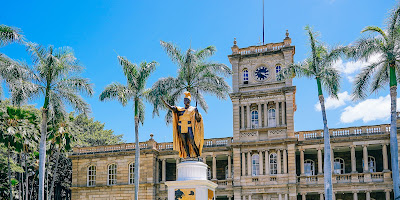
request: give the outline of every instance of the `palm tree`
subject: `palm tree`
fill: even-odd
[[[158,115],[160,107],[165,110],[166,108],[159,97],[164,97],[169,104],[176,105],[183,96],[185,91],[189,91],[196,101],[204,111],[207,112],[208,106],[204,98],[204,94],[208,94],[213,95],[221,99],[226,99],[227,95],[230,90],[230,86],[225,80],[223,76],[229,76],[233,73],[230,68],[224,64],[213,62],[206,62],[205,60],[216,53],[216,49],[213,45],[196,51],[190,48],[184,53],[179,49],[179,47],[172,43],[160,41],[160,43],[172,61],[178,65],[178,75],[176,78],[172,77],[162,78],[155,83],[152,88],[151,95],[149,95],[149,101],[153,103],[154,106],[153,115]],[[172,116],[171,110],[167,109],[168,111],[165,117],[167,124],[171,122]]]
[[[44,200],[44,183],[46,152],[47,126],[49,118],[54,118],[61,115],[67,116],[65,109],[65,103],[78,112],[87,113],[90,111],[89,106],[79,94],[82,93],[91,96],[93,93],[92,84],[90,84],[88,79],[81,78],[79,75],[83,68],[77,61],[71,48],[65,47],[55,49],[52,45],[47,48],[40,45],[29,43],[28,48],[33,60],[34,67],[23,66],[23,73],[19,79],[14,81],[11,85],[11,97],[14,104],[19,105],[29,100],[35,99],[40,97],[44,97],[44,103],[41,111],[42,119],[40,128],[39,157],[39,200]]]
[[[149,89],[146,89],[146,83],[151,73],[155,70],[158,63],[154,61],[148,63],[144,61],[139,64],[139,66],[131,62],[124,57],[118,56],[118,60],[123,69],[124,74],[127,80],[127,86],[120,83],[113,83],[107,86],[106,87],[99,97],[100,101],[110,100],[115,99],[119,101],[125,107],[129,101],[133,101],[134,105],[135,125],[135,167],[134,173],[135,195],[135,200],[138,200],[139,187],[140,165],[139,161],[140,155],[140,148],[139,143],[138,130],[139,122],[144,123],[144,118],[145,110],[144,99],[148,94]]]
[[[343,48],[338,48],[330,51],[316,39],[317,35],[308,25],[304,28],[307,32],[311,49],[311,56],[302,63],[298,64],[294,64],[282,70],[282,72],[278,75],[282,78],[304,77],[316,80],[318,91],[318,96],[321,107],[324,129],[323,133],[324,139],[324,171],[325,193],[325,199],[330,200],[332,199],[332,178],[331,155],[330,136],[327,121],[324,101],[323,88],[327,91],[329,95],[335,98],[338,98],[337,93],[340,87],[340,73],[335,68],[331,67],[343,52]]]
[[[376,26],[367,26],[361,31],[362,33],[366,32],[373,33],[375,37],[369,37],[361,38],[352,45],[349,50],[349,57],[357,59],[368,60],[373,55],[379,55],[378,60],[363,68],[356,78],[354,84],[353,96],[355,100],[361,99],[365,98],[368,91],[375,92],[389,85],[390,89],[391,105],[390,147],[393,185],[394,194],[396,198],[400,197],[400,181],[399,176],[398,153],[397,130],[397,117],[396,113],[397,107],[396,103],[397,93],[397,87],[398,77],[400,77],[400,52],[399,48],[400,42],[400,34],[399,30],[400,26],[399,18],[400,12],[400,6],[396,6],[392,11],[387,21],[387,30],[385,31]]]

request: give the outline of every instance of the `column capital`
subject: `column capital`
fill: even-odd
[[[383,191],[387,192],[391,192],[393,190],[391,189],[386,189]]]
[[[368,147],[368,144],[363,144],[362,147],[364,148]]]
[[[216,158],[217,155],[214,155],[213,153],[212,157],[215,158]]]
[[[353,195],[355,193],[359,193],[359,191],[352,191]]]
[[[260,153],[261,153],[265,150],[260,149],[256,150]]]
[[[350,145],[349,148],[355,148],[357,146],[355,145]]]
[[[305,151],[305,149],[304,148],[300,148],[297,150],[301,151]]]
[[[388,143],[385,143],[381,144],[381,146],[385,146],[390,145]]]
[[[316,151],[320,151],[324,148],[320,147],[315,148],[318,150]]]

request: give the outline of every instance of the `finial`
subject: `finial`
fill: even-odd
[[[150,140],[153,140],[153,136],[154,136],[151,132],[150,137],[151,137]]]
[[[289,33],[287,29],[286,32],[286,37],[289,37]]]
[[[236,38],[234,38],[234,45],[238,44],[237,43]]]

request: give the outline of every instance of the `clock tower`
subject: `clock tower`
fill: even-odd
[[[281,70],[293,63],[293,57],[295,53],[295,46],[292,46],[288,31],[286,31],[286,36],[282,42],[239,48],[235,38],[232,53],[228,57],[233,69],[232,83],[233,91],[230,95],[233,106],[233,136],[234,182],[239,184],[235,185],[235,200],[249,195],[258,196],[262,199],[274,199],[278,192],[289,194],[288,199],[296,199],[296,188],[295,141],[293,116],[296,109],[295,98],[296,87],[292,85],[292,79],[281,80],[277,75]],[[257,189],[257,184],[268,183],[266,188],[261,191]]]

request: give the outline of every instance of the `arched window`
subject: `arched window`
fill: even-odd
[[[304,171],[305,175],[309,176],[314,175],[315,175],[315,165],[313,160],[305,160],[304,165]]]
[[[276,153],[272,153],[272,155],[271,153],[269,157],[270,159],[269,158],[270,162],[269,160],[270,167],[270,174],[277,174],[277,155]]]
[[[275,109],[269,109],[268,112],[268,123],[269,127],[275,127],[276,125],[276,118]]]
[[[345,164],[344,159],[340,158],[335,158],[334,161],[334,173],[337,174],[344,174],[345,172]]]
[[[251,118],[252,116],[251,121],[251,128],[252,128],[254,129],[260,127],[258,126],[259,124],[259,120],[258,111],[252,111],[251,114]]]
[[[243,71],[243,82],[244,84],[248,84],[248,78],[249,76],[248,71],[249,70],[245,69]]]
[[[259,174],[259,156],[258,154],[254,154],[253,156],[252,154],[252,176],[258,176]]]
[[[87,186],[95,186],[96,184],[96,166],[92,165],[93,166],[89,166],[87,169]]]
[[[376,165],[375,158],[371,156],[368,156],[368,172],[372,172],[370,173],[376,172]],[[362,159],[362,166],[364,169],[364,159]]]
[[[117,181],[117,165],[115,164],[110,164],[108,167],[108,182],[107,180],[108,185],[115,185]]]
[[[276,65],[275,70],[276,68],[276,75],[277,81],[278,81],[282,80],[278,77],[278,74],[281,70],[281,65]]]
[[[134,163],[130,163],[129,166],[129,184],[134,184],[134,173],[135,165]]]

